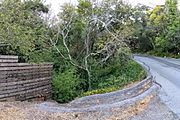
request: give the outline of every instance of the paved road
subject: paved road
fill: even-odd
[[[144,63],[150,67],[150,71],[155,78],[155,79],[158,83],[162,85],[162,89],[160,91],[159,95],[162,101],[163,102],[176,114],[180,117],[180,59],[161,58],[157,57],[150,57],[134,56],[135,60],[139,62],[140,64]]]

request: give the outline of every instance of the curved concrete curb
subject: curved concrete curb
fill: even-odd
[[[70,106],[77,107],[91,106],[98,105],[103,103],[104,104],[111,104],[117,102],[123,101],[137,96],[141,94],[146,91],[153,85],[152,76],[148,76],[147,78],[134,86],[126,89],[113,92],[103,94],[99,94],[88,96],[81,98],[78,99],[71,102],[70,105]]]
[[[46,102],[36,105],[36,109],[48,112],[57,113],[87,113],[100,112],[100,114],[103,110],[104,112],[106,111],[107,113],[112,112],[112,109],[117,109],[115,108],[122,109],[122,110],[128,107],[128,106],[132,106],[136,104],[138,102],[142,100],[148,96],[152,96],[151,95],[155,96],[157,94],[157,90],[160,88],[156,85],[153,85],[153,86],[143,93],[138,96],[122,101],[115,102],[111,101],[112,102],[108,104],[103,103],[98,105],[90,106],[77,106],[61,105],[54,104]]]
[[[153,82],[154,82],[152,74],[150,72],[150,68],[146,64],[142,62],[143,63],[139,63],[146,71],[148,77],[140,82],[134,86],[126,89],[112,92],[103,94],[97,94],[80,98],[73,101],[68,105],[75,107],[79,107],[92,106],[99,105],[103,103],[104,104],[111,104],[117,102],[123,101],[129,99],[130,99],[139,95],[143,93],[149,89],[153,86]]]
[[[152,96],[150,95],[156,96],[160,87],[153,83],[153,77],[146,67],[145,69],[146,69],[148,73],[148,77],[134,86],[126,89],[112,92],[103,94],[99,94],[83,97],[75,100],[68,104],[58,104],[46,102],[36,105],[36,108],[41,110],[49,112],[62,113],[70,113],[74,112],[78,113],[95,112],[100,112],[105,111],[107,112],[115,108],[122,109],[123,109],[129,106],[136,104],[137,102],[142,100],[148,96]]]

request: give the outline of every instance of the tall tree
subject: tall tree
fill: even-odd
[[[55,38],[51,39],[51,42],[60,55],[65,61],[69,61],[73,66],[77,67],[80,75],[84,79],[88,80],[89,89],[91,89],[91,86],[93,78],[94,70],[98,68],[102,68],[114,63],[114,61],[120,60],[120,56],[121,52],[124,56],[124,60],[129,55],[127,55],[130,51],[125,41],[125,36],[127,36],[129,32],[125,32],[129,26],[130,18],[129,20],[130,13],[129,15],[130,6],[122,2],[123,1],[109,0],[100,2],[87,0],[79,0],[79,3],[77,7],[67,4],[63,7],[63,11],[60,15],[60,21],[58,25],[53,27],[58,30],[59,39]]]
[[[180,52],[180,15],[178,9],[178,4],[177,0],[166,0],[166,9],[168,21],[167,30],[168,32],[166,37],[168,40],[167,44],[167,48],[169,52],[172,52],[176,54],[179,52]]]

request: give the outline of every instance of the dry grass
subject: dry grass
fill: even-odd
[[[128,108],[121,112],[120,113],[118,109],[115,109],[113,113],[114,113],[114,115],[108,119],[106,120],[127,120],[131,117],[135,115],[139,114],[145,110],[148,106],[149,103],[153,97],[152,95],[150,96],[149,96],[138,102],[134,105],[133,106],[129,106]]]

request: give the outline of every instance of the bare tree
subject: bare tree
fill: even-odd
[[[73,20],[75,16],[74,17],[74,13],[71,14],[69,19],[67,23],[66,21],[66,24],[62,24],[61,29],[58,23],[55,27],[57,30],[57,35],[55,36],[62,36],[62,41],[64,49],[65,47],[66,53],[67,55],[65,56],[61,50],[57,47],[57,44],[59,39],[58,37],[51,39],[50,40],[51,43],[63,59],[67,60],[74,66],[87,72],[88,80],[89,90],[91,90],[91,81],[92,77],[90,68],[89,59],[90,57],[95,56],[101,54],[103,54],[104,58],[103,56],[100,61],[97,63],[106,63],[116,52],[119,47],[121,47],[126,46],[127,48],[126,44],[124,41],[123,35],[121,36],[114,32],[110,32],[112,31],[108,28],[113,28],[112,23],[121,21],[116,18],[112,17],[112,16],[107,19],[104,19],[105,16],[101,16],[95,15],[93,8],[92,9],[92,14],[87,17],[86,19],[85,36],[83,42],[84,40],[84,49],[79,51],[85,51],[84,59],[84,61],[82,64],[78,64],[71,54],[67,42],[68,37],[70,34],[71,25],[73,24]],[[97,35],[98,36],[102,31],[99,30],[103,28],[103,32],[109,34],[110,37],[111,35],[112,40],[106,43],[102,49],[94,51],[93,52],[90,48],[92,44],[91,38],[92,38],[91,34],[95,29],[95,28],[98,30]]]

